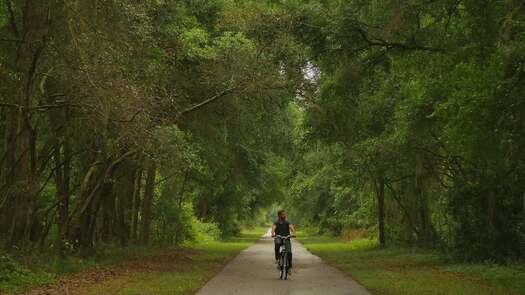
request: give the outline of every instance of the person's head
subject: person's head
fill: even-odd
[[[284,209],[280,209],[278,212],[278,214],[277,214],[279,219],[281,220],[285,220],[286,218],[286,211]]]

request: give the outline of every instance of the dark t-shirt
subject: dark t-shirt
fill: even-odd
[[[286,236],[290,235],[290,222],[286,220],[283,222],[282,222],[279,220],[278,220],[273,223],[277,226],[276,227],[275,231],[276,235]]]

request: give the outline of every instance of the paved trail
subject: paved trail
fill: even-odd
[[[196,295],[266,295],[291,295],[295,294],[308,295],[318,294],[323,295],[371,295],[369,292],[338,270],[322,262],[320,258],[311,254],[298,241],[293,241],[294,271],[291,277],[286,281],[279,280],[275,264],[273,262],[273,241],[267,234],[253,246],[242,252],[215,277],[200,290]]]

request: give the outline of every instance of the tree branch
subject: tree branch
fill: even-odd
[[[239,87],[234,86],[232,86],[228,88],[207,99],[202,102],[188,108],[178,113],[175,120],[177,123],[181,117],[188,114],[198,110],[199,109],[218,100],[219,99],[231,93]]]
[[[419,231],[416,225],[415,225],[409,212],[399,198],[399,196],[397,192],[389,183],[385,183],[386,187],[391,190],[392,194],[392,196],[398,205],[402,210],[410,226],[416,235],[419,235]]]
[[[142,112],[143,112],[143,110],[139,110],[129,119],[124,120],[112,119],[110,118],[111,121],[113,121],[121,123],[129,123],[135,120],[136,117]]]
[[[50,109],[54,109],[66,107],[82,107],[82,105],[78,104],[66,103],[56,104],[52,104],[40,105],[32,107],[28,107],[18,104],[4,102],[0,102],[0,108],[3,107],[8,107],[12,108],[25,109],[29,111],[46,111]]]
[[[374,47],[383,47],[387,49],[391,49],[414,50],[433,52],[443,53],[446,51],[441,48],[436,48],[419,45],[415,43],[411,44],[396,42],[390,42],[374,37],[371,39],[367,33],[362,28],[356,27],[356,31],[360,34],[362,38],[369,46]]]
[[[13,43],[19,43],[23,42],[22,40],[18,39],[4,38],[0,38],[0,42]]]

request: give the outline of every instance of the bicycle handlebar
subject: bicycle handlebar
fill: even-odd
[[[286,236],[276,235],[272,238],[277,239],[275,238],[289,239],[293,237],[295,237],[295,235],[288,235]]]

